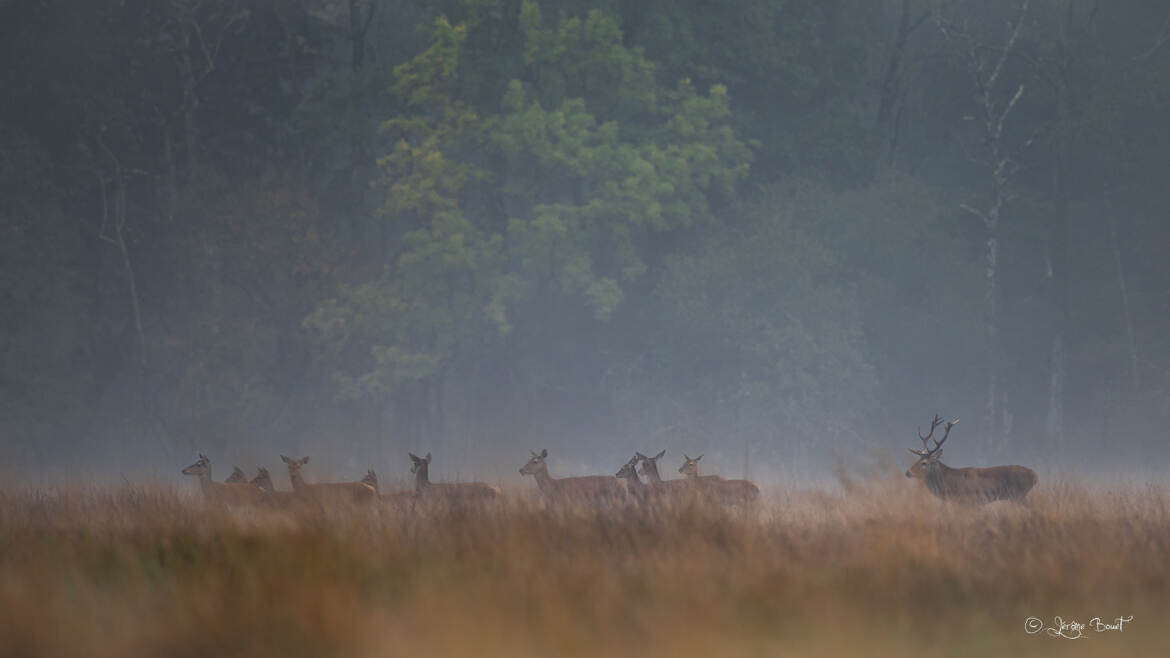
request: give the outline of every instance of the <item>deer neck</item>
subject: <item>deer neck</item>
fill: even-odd
[[[630,489],[637,490],[644,490],[648,485],[642,482],[640,478],[635,474],[622,478]]]
[[[555,493],[557,486],[557,481],[549,475],[547,465],[541,464],[540,468],[532,473],[536,481],[539,489],[547,494]]]
[[[929,491],[936,496],[942,497],[946,494],[944,481],[949,474],[954,470],[939,462],[935,462],[926,466],[924,474],[924,480]]]
[[[299,470],[289,469],[289,477],[294,491],[301,491],[307,489],[307,484]]]
[[[424,462],[419,464],[415,474],[415,483],[416,491],[421,492],[431,484],[429,481],[428,464]]]
[[[644,468],[647,480],[652,484],[661,484],[662,480],[659,474],[656,464],[650,461],[645,461],[646,468]]]
[[[210,469],[198,475],[197,477],[201,492],[208,498],[214,498],[216,492],[214,483],[211,478]]]

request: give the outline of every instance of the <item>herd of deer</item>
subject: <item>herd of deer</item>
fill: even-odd
[[[251,481],[238,466],[225,482],[212,481],[210,460],[201,454],[198,461],[182,470],[183,474],[197,476],[202,493],[211,500],[235,504],[263,504],[325,501],[356,503],[380,500],[399,503],[434,500],[453,502],[487,502],[499,496],[499,488],[480,482],[432,483],[429,478],[430,453],[421,458],[408,452],[412,465],[411,472],[415,477],[415,488],[407,491],[381,492],[373,469],[359,482],[307,483],[301,471],[310,458],[293,459],[280,455],[288,470],[293,491],[277,491],[267,469],[261,466]],[[520,474],[533,476],[541,493],[551,501],[615,501],[632,500],[640,502],[691,497],[726,505],[748,505],[759,497],[759,487],[753,482],[699,474],[699,458],[686,457],[678,470],[683,479],[662,480],[657,465],[665,450],[652,457],[637,453],[612,476],[601,475],[557,478],[550,476],[546,461],[548,450],[541,450],[519,469]],[[942,447],[958,420],[946,422],[942,439],[933,439],[934,432],[943,423],[937,414],[927,435],[918,434],[924,448],[909,450],[919,458],[905,473],[908,478],[921,479],[931,493],[940,498],[968,502],[1013,501],[1021,503],[1038,480],[1034,470],[1015,465],[984,468],[951,468],[940,462]]]

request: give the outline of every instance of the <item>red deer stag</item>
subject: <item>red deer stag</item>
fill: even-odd
[[[622,500],[628,492],[625,482],[613,476],[587,476],[556,478],[550,476],[546,461],[549,452],[545,449],[539,454],[532,452],[532,458],[518,470],[523,475],[533,475],[541,492],[551,500],[560,501],[583,500]]]
[[[713,500],[725,504],[748,504],[753,502],[759,497],[759,488],[755,483],[748,480],[726,480],[717,476],[700,476],[698,470],[698,462],[702,459],[703,455],[693,459],[684,454],[684,462],[678,471],[686,477],[687,481],[699,491]]]
[[[933,439],[934,430],[942,423],[940,416],[935,415],[929,433],[924,437],[918,429],[918,435],[923,445],[923,450],[911,448],[910,452],[920,459],[905,472],[906,477],[923,480],[928,490],[940,499],[965,502],[984,503],[999,500],[1009,500],[1023,504],[1026,495],[1037,483],[1037,475],[1032,469],[1016,465],[999,466],[983,468],[951,468],[940,462],[942,446],[958,419],[945,423],[944,436],[940,439]],[[933,449],[927,445],[928,440],[934,442]]]
[[[258,487],[248,483],[224,483],[214,482],[211,478],[211,467],[210,460],[204,455],[200,454],[198,461],[182,470],[182,474],[197,476],[201,491],[207,499],[217,502],[233,504],[256,504],[266,502],[267,494]]]
[[[429,465],[431,461],[431,455],[429,451],[424,458],[420,458],[412,453],[408,454],[413,463],[411,473],[415,475],[415,492],[420,500],[444,500],[451,503],[482,502],[494,500],[499,494],[499,488],[480,482],[452,483],[433,483],[429,481]]]
[[[365,502],[374,500],[376,495],[374,487],[361,482],[350,482],[310,484],[305,481],[300,469],[310,461],[308,456],[298,459],[291,459],[281,454],[281,459],[286,463],[295,494],[298,498],[320,502]]]

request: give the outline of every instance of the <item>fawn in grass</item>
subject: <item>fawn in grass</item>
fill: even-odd
[[[684,454],[684,461],[679,470],[691,485],[697,487],[702,494],[715,502],[726,504],[748,504],[754,502],[759,496],[759,488],[755,483],[748,480],[728,480],[715,476],[699,476],[699,463],[703,455],[693,459]]]
[[[420,458],[412,453],[407,453],[412,461],[411,473],[415,475],[415,492],[419,499],[427,501],[442,500],[453,503],[474,502],[485,502],[493,500],[499,495],[499,488],[480,482],[452,483],[432,483],[429,479],[429,466],[431,462],[431,455],[428,451],[425,457]]]
[[[923,436],[919,428],[918,436],[923,445],[922,449],[908,449],[919,458],[905,473],[906,477],[922,480],[929,491],[940,499],[974,503],[983,503],[998,500],[1008,500],[1024,504],[1026,495],[1035,485],[1038,479],[1034,470],[1018,465],[1011,465],[980,468],[973,467],[953,468],[941,463],[942,447],[958,420],[946,422],[942,439],[932,438],[936,429],[942,422],[940,417],[936,414],[927,435]],[[928,441],[933,441],[933,447],[928,446]]]
[[[373,501],[376,497],[375,488],[367,483],[357,482],[317,483],[311,484],[306,482],[302,473],[302,468],[310,461],[308,456],[295,460],[281,454],[281,458],[287,466],[295,495],[300,499],[318,502],[366,502]]]
[[[568,500],[592,500],[599,501],[624,499],[629,491],[625,482],[613,476],[589,476],[554,478],[549,474],[546,460],[549,452],[545,449],[538,454],[532,451],[532,458],[518,471],[524,475],[533,475],[541,492],[550,499],[559,501]]]
[[[214,482],[211,477],[211,462],[205,455],[200,454],[197,461],[182,470],[183,475],[193,475],[197,477],[201,491],[208,500],[231,504],[257,504],[266,502],[268,498],[267,493],[257,486],[246,482]]]

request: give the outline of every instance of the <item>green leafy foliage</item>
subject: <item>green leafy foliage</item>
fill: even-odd
[[[500,91],[499,111],[479,110],[464,97],[459,74],[469,30],[440,17],[435,21],[429,48],[396,69],[392,92],[405,111],[384,121],[382,131],[398,138],[390,153],[378,159],[386,201],[380,212],[401,234],[401,250],[382,278],[344,289],[341,303],[323,307],[309,320],[328,340],[341,341],[333,317],[344,318],[344,326],[379,327],[356,340],[369,346],[369,358],[352,373],[336,375],[344,395],[353,396],[364,390],[385,395],[401,385],[437,375],[470,340],[486,331],[502,336],[511,329],[510,305],[533,296],[549,295],[576,298],[600,321],[611,317],[626,295],[624,288],[647,272],[640,242],[647,237],[714,221],[712,206],[716,194],[729,194],[747,172],[750,153],[731,128],[727,90],[717,86],[703,96],[686,79],[670,90],[656,86],[651,63],[623,46],[616,21],[600,12],[591,12],[584,21],[571,17],[546,30],[535,4],[525,3],[520,14],[526,77],[538,80],[531,94],[517,78]],[[482,200],[495,196],[505,215],[482,208]],[[619,116],[637,128],[623,130]],[[379,317],[377,323],[357,316]]]

